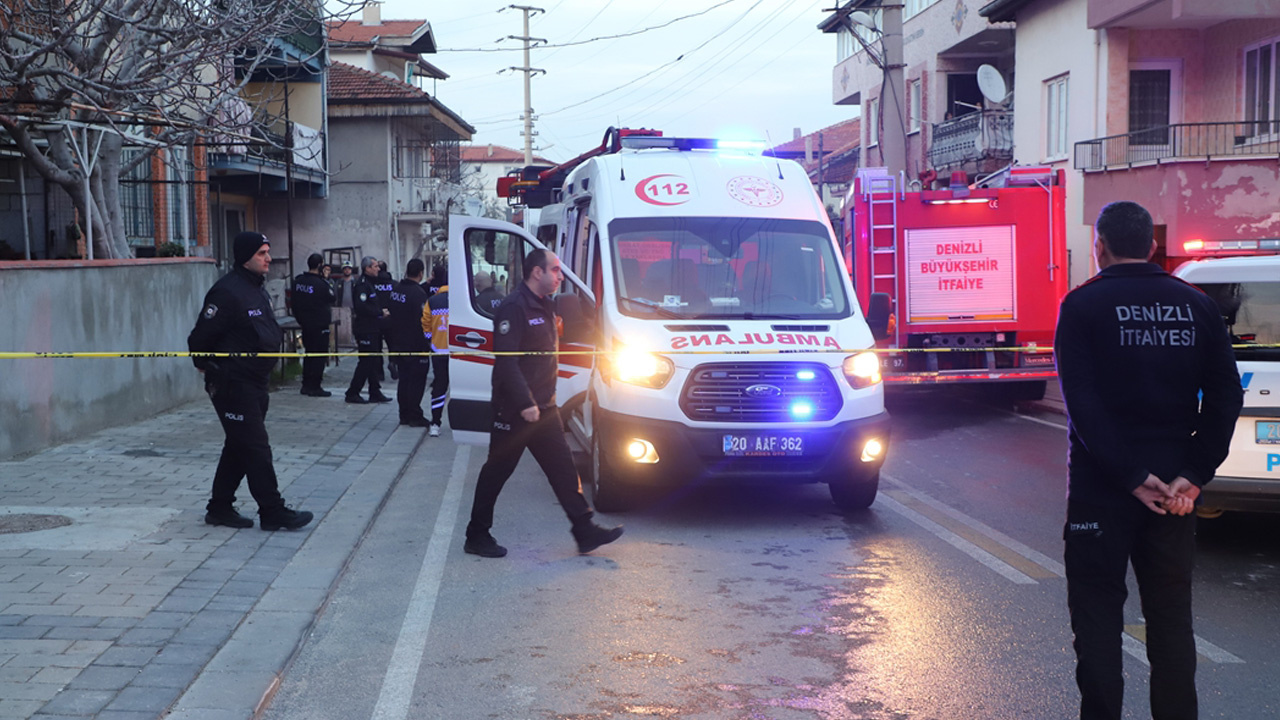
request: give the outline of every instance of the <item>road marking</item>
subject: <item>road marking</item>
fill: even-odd
[[[1149,662],[1146,656],[1146,642],[1147,626],[1142,624],[1124,626],[1123,645],[1125,651],[1139,660],[1145,665],[1149,666]],[[1200,660],[1222,664],[1245,664],[1244,660],[1196,635],[1195,642],[1198,656]]]
[[[909,507],[893,497],[899,493],[890,491],[881,493],[877,503],[892,509],[962,552],[1016,584],[1037,584],[1036,580],[970,541],[960,536],[914,509]]]
[[[1017,418],[1051,427],[1062,430],[1069,430],[1067,425],[1053,422],[1039,418],[1006,410],[1002,412]]]
[[[470,457],[470,445],[459,445],[457,449],[445,493],[411,598],[382,684],[377,703],[372,715],[372,720],[407,720],[412,693],[423,657],[449,547],[454,536],[464,483],[464,479]]]

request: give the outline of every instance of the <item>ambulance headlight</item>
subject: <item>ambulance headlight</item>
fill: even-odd
[[[858,389],[866,388],[882,381],[879,358],[875,353],[869,351],[846,357],[842,366],[843,373],[851,387]]]
[[[622,346],[613,355],[613,376],[619,381],[644,387],[663,388],[674,373],[674,364],[670,359],[652,352],[634,347]]]

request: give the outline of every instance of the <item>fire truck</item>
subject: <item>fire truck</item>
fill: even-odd
[[[862,169],[854,180],[843,206],[845,260],[860,302],[869,318],[888,317],[886,325],[871,328],[877,334],[885,382],[888,386],[958,383],[996,383],[991,387],[1008,400],[1034,400],[1043,397],[1047,381],[1057,376],[1051,349],[1059,301],[1068,289],[1063,171],[1044,167],[1011,167],[985,186],[969,186],[958,172],[947,189],[909,191],[900,180],[879,168]]]

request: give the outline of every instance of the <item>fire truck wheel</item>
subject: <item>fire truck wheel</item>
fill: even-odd
[[[877,494],[879,479],[879,471],[868,477],[855,474],[851,474],[829,480],[828,485],[834,503],[841,511],[854,511],[863,510],[871,506]]]
[[[618,477],[608,459],[600,447],[600,433],[598,429],[592,435],[590,456],[591,466],[592,499],[595,511],[608,513],[628,509],[631,503],[631,494]]]

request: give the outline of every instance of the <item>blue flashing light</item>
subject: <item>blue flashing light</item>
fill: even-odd
[[[804,380],[813,380],[816,376],[814,371],[810,370],[799,370],[796,374],[797,379]]]
[[[753,151],[757,152],[765,150],[766,145],[764,142],[753,140],[716,140],[716,149]]]
[[[793,403],[790,407],[790,412],[793,418],[798,419],[805,419],[812,416],[814,409],[812,403],[805,401],[800,401]]]

